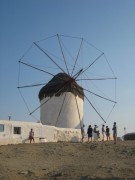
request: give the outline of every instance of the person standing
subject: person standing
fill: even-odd
[[[116,122],[114,122],[113,129],[112,127],[113,133],[114,144],[116,144],[117,140],[117,129]]]
[[[81,141],[83,142],[84,141],[85,131],[84,129],[85,125],[83,123],[83,126],[81,128],[81,133],[82,137]]]
[[[35,142],[34,139],[34,132],[32,128],[29,133],[29,139],[31,144],[32,141]]]
[[[110,130],[108,126],[106,126],[106,133],[107,141],[110,140]]]
[[[105,132],[104,125],[102,125],[102,141],[104,141]]]
[[[97,131],[98,126],[96,124],[94,127],[94,134],[95,132],[99,140],[100,137],[100,134],[98,129]]]
[[[92,143],[92,134],[93,130],[90,124],[87,131],[88,137],[88,142],[89,144],[89,140],[90,138]]]

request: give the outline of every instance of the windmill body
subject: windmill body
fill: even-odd
[[[83,122],[83,100],[84,96],[82,87],[81,87],[75,82],[73,78],[72,78],[68,75],[64,73],[59,73],[50,80],[47,85],[46,85],[42,88],[41,89],[39,93],[39,97],[41,105],[40,108],[40,119],[43,124],[65,128],[74,128],[79,129]]]

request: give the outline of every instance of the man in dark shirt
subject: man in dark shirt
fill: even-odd
[[[89,144],[89,140],[90,138],[92,143],[92,134],[93,130],[90,124],[87,131],[88,137],[88,142]]]

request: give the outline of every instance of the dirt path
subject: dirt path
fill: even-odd
[[[135,179],[135,141],[122,141],[115,145],[111,142],[100,142],[92,144],[84,143],[52,143],[30,144],[24,144],[14,145],[0,146],[0,180],[22,180],[29,179],[33,180],[48,179],[68,179],[66,180],[74,179],[78,179],[82,180],[86,179],[131,179],[131,178]]]

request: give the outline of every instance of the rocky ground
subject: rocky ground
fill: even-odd
[[[135,179],[135,141],[119,141],[116,145],[112,141],[108,142],[104,142],[89,143],[67,143],[63,142],[55,143],[28,144],[10,145],[0,146],[0,180],[23,180],[27,179],[34,180],[56,179],[71,180],[69,179],[80,180],[96,179],[99,180],[104,179],[108,180],[123,179]]]

